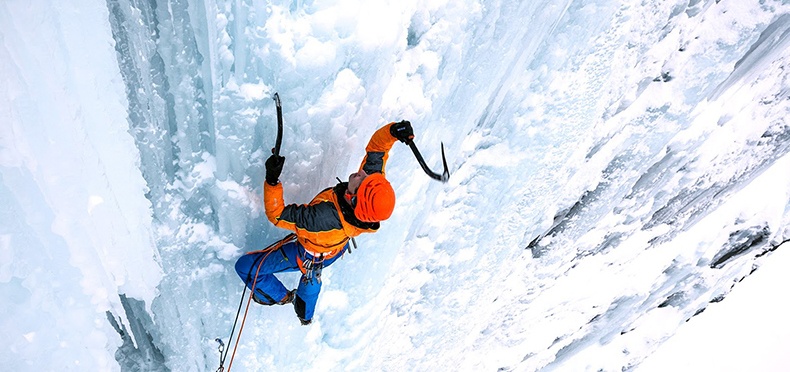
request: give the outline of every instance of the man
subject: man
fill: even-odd
[[[321,270],[336,261],[348,248],[350,239],[363,233],[371,233],[379,230],[380,222],[389,218],[393,211],[395,203],[394,189],[383,175],[389,151],[396,141],[407,143],[415,138],[410,122],[402,121],[397,123],[389,123],[375,132],[366,148],[366,155],[358,171],[350,175],[348,181],[322,191],[307,205],[285,204],[283,198],[283,188],[279,180],[285,158],[273,154],[266,162],[266,180],[264,186],[264,200],[266,217],[276,226],[293,231],[291,235],[262,251],[250,252],[239,258],[235,266],[237,272],[253,293],[253,301],[263,305],[284,305],[293,302],[298,318],[304,326],[312,322],[317,299],[321,288]],[[273,274],[283,272],[293,272],[302,271],[302,277],[297,289],[289,291]]]

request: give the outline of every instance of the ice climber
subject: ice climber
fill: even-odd
[[[366,154],[358,171],[349,176],[348,182],[342,182],[317,194],[308,205],[286,204],[283,199],[283,187],[279,179],[285,160],[283,156],[273,155],[266,160],[266,173],[264,187],[264,200],[266,217],[276,226],[294,232],[284,239],[261,251],[249,252],[238,259],[235,268],[240,277],[253,292],[253,301],[263,305],[285,305],[293,302],[296,314],[304,326],[312,322],[317,299],[321,288],[321,270],[335,262],[349,247],[349,240],[363,233],[371,233],[378,230],[381,222],[391,217],[395,204],[395,192],[385,176],[385,168],[389,151],[397,140],[408,144],[414,137],[412,126],[408,121],[387,124],[376,131],[366,147]],[[297,288],[290,291],[273,274],[300,271],[302,276]]]

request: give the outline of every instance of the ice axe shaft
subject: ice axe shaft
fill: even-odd
[[[273,155],[280,156],[280,150],[282,141],[283,123],[282,112],[282,108],[280,98],[278,93],[275,93],[273,97],[276,105],[277,121],[278,128],[275,146],[273,150]]]
[[[441,145],[442,157],[443,165],[444,169],[442,174],[439,174],[432,171],[426,164],[416,145],[413,141],[409,141],[408,145],[411,149],[420,165],[426,174],[432,178],[441,182],[446,183],[449,179],[449,172],[446,160],[443,143]]]

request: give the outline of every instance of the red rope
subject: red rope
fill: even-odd
[[[250,304],[254,293],[258,275],[263,262],[267,259],[270,254],[295,238],[295,234],[290,234],[283,239],[269,247],[263,250],[248,253],[248,254],[257,253],[267,253],[260,261],[258,265],[251,290],[247,302],[244,314],[233,349],[227,371],[230,372],[235,355],[241,336],[246,320]]]
[[[271,253],[273,251],[269,251],[260,261],[258,265],[253,283],[250,294],[248,298],[244,314],[237,337],[233,350],[229,364],[228,368],[228,372],[230,372],[235,355],[241,336],[246,320],[251,300],[254,294],[255,286],[257,283],[257,278],[262,264]]]

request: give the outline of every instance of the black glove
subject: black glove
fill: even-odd
[[[405,120],[400,122],[392,124],[390,127],[390,134],[395,138],[404,143],[408,143],[412,141],[414,137],[413,129],[410,122]]]
[[[285,160],[285,157],[275,155],[271,155],[265,162],[266,174],[265,179],[268,184],[274,186],[278,184],[280,175],[282,171]]]

